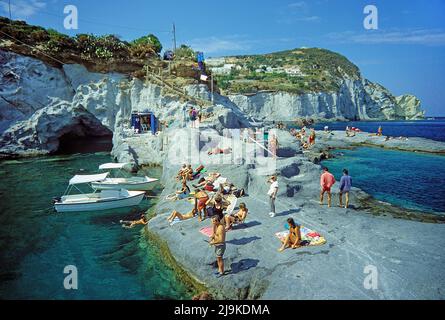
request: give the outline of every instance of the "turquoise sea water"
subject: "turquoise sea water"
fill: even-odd
[[[145,199],[139,208],[127,208],[86,213],[69,213],[57,214],[52,209],[52,198],[63,194],[69,178],[76,174],[96,173],[99,164],[112,161],[108,153],[45,157],[33,159],[4,161],[0,163],[0,298],[5,299],[180,299],[189,298],[188,290],[175,278],[174,273],[161,260],[155,247],[149,243],[141,233],[141,228],[125,229],[118,223],[120,219],[133,219],[154,204],[150,201]],[[75,265],[78,270],[78,290],[65,290],[63,286],[64,275],[63,270],[66,265]],[[140,173],[156,177],[162,175],[159,168]],[[161,187],[157,187],[153,194],[159,193]]]
[[[376,148],[361,147],[353,150],[335,150],[339,157],[323,161],[322,165],[327,166],[339,182],[343,168],[348,169],[353,179],[353,185],[372,195],[377,199],[403,207],[432,213],[445,212],[445,156],[419,153],[395,151]]]

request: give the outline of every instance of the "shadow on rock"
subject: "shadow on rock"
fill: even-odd
[[[246,223],[234,226],[233,227],[232,229],[235,230],[250,228],[256,226],[261,225],[261,222],[257,221],[251,221]]]
[[[301,210],[301,208],[295,208],[297,209],[293,209],[279,213],[276,214],[276,216],[284,216],[289,215],[300,212]]]
[[[281,169],[281,173],[284,177],[289,178],[293,177],[299,174],[300,172],[299,166],[297,163],[293,163],[289,165],[288,166]]]
[[[226,241],[227,243],[235,245],[244,245],[257,240],[261,239],[262,238],[257,236],[253,236],[251,237],[246,237],[238,239],[234,239],[229,241]]]
[[[295,193],[298,193],[302,188],[302,186],[300,185],[293,185],[295,186],[290,185],[286,185],[286,196],[289,197],[294,197]]]
[[[258,259],[243,259],[238,262],[236,262],[231,264],[231,273],[234,274],[244,271],[246,271],[257,266],[259,261]]]

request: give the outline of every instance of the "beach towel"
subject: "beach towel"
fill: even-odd
[[[214,182],[213,184],[215,188],[219,188],[220,184],[223,184],[227,182],[227,178],[222,177],[218,177]]]
[[[300,232],[301,230],[302,241],[306,241],[308,242],[307,246],[315,246],[322,245],[326,243],[326,239],[317,232],[314,231],[303,226],[301,226]],[[278,232],[275,234],[278,239],[283,240],[288,236],[289,232],[290,231],[286,230],[284,231]]]
[[[172,226],[180,222],[182,222],[182,220],[180,220],[177,216],[171,223],[170,221],[170,226]]]

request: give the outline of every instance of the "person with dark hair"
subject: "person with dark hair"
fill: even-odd
[[[339,203],[340,207],[343,207],[343,202],[342,197],[344,193],[345,195],[345,200],[346,202],[344,208],[348,208],[349,204],[349,193],[352,187],[352,179],[347,169],[343,169],[343,176],[341,177],[340,184]]]
[[[293,218],[288,218],[287,221],[289,228],[289,233],[287,237],[283,240],[282,241],[282,246],[277,250],[281,252],[287,248],[290,247],[293,249],[299,247],[301,242],[301,226],[295,222]]]
[[[324,168],[323,169],[323,174],[321,175],[320,182],[321,189],[320,194],[320,205],[323,205],[324,195],[325,191],[328,195],[328,207],[331,207],[331,187],[335,184],[335,180],[334,176],[330,173],[328,168],[326,167]]]
[[[190,189],[187,185],[185,176],[184,178],[183,176],[182,185],[182,186],[180,190],[176,191],[176,199],[180,200],[188,197],[190,193]]]
[[[140,219],[138,220],[130,221],[126,221],[120,220],[120,222],[124,228],[132,228],[137,225],[144,225],[148,224],[148,220],[146,219],[145,214],[141,214]]]
[[[195,217],[197,210],[198,209],[194,208],[189,213],[183,214],[175,210],[171,213],[171,214],[167,219],[169,223],[173,222],[174,219],[177,218],[181,220],[186,220]]]

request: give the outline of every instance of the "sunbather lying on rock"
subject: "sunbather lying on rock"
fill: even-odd
[[[205,187],[208,182],[205,178],[200,178],[197,184],[193,184],[191,185],[195,188],[201,188]]]
[[[171,223],[175,218],[179,218],[181,220],[185,220],[193,218],[196,214],[197,213],[197,209],[193,208],[192,211],[189,212],[185,214],[182,214],[175,210],[171,213],[171,215],[166,219]]]
[[[221,174],[216,172],[212,172],[207,175],[209,176],[205,178],[207,179],[205,180],[213,182],[221,176]]]
[[[287,222],[289,226],[289,235],[283,240],[282,241],[282,246],[277,250],[281,252],[287,248],[291,247],[290,248],[294,249],[300,246],[301,240],[301,234],[300,225],[295,223],[295,221],[291,218],[287,218]]]
[[[239,224],[244,223],[248,213],[248,209],[246,207],[245,203],[240,203],[239,207],[239,211],[237,213],[233,213],[229,215],[226,215],[225,218],[226,230],[228,230],[232,229],[233,224]]]
[[[232,152],[232,148],[228,147],[230,148],[224,148],[226,149],[218,148],[219,147],[212,149],[208,151],[208,155],[225,154],[230,154]]]

